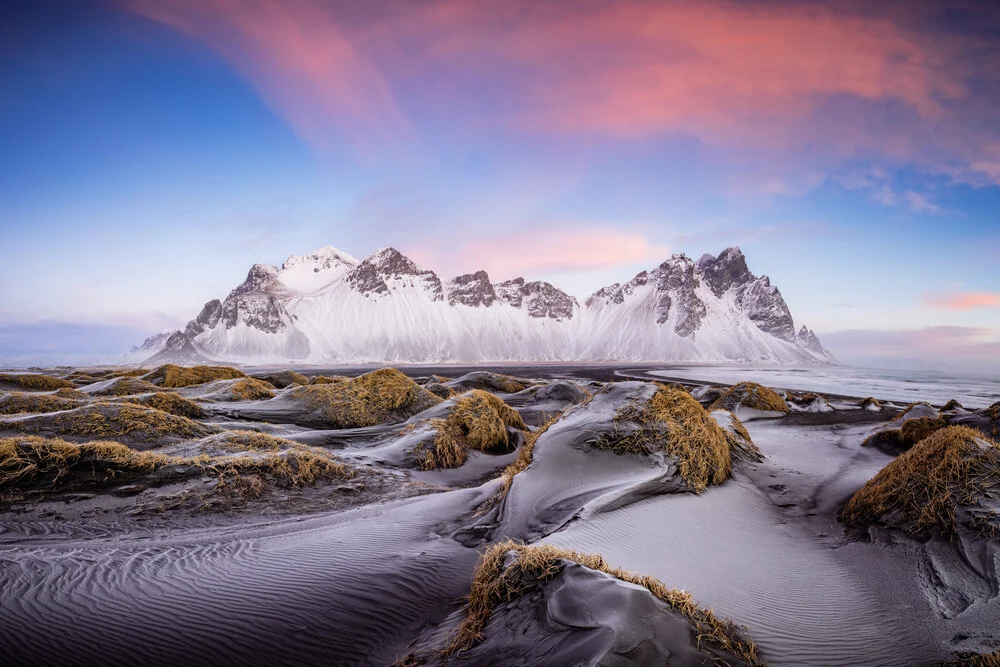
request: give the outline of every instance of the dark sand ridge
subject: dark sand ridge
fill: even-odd
[[[889,459],[875,450],[859,450],[864,428],[802,427],[795,416],[749,426],[755,435],[776,429],[784,435],[760,442],[775,459],[699,496],[685,493],[639,499],[677,483],[668,463],[654,456],[632,457],[572,446],[572,438],[556,431],[536,449],[537,462],[515,478],[509,496],[492,517],[469,518],[497,491],[498,483],[305,519],[278,520],[266,527],[239,526],[191,531],[186,517],[161,525],[153,535],[119,535],[97,542],[80,533],[74,539],[0,539],[0,642],[40,664],[50,664],[54,655],[73,656],[78,664],[148,663],[152,650],[167,663],[209,664],[241,659],[254,664],[387,664],[430,624],[444,621],[468,588],[478,550],[467,547],[501,535],[541,537],[562,524],[568,528],[544,539],[557,542],[567,536],[598,540],[596,546],[577,549],[603,552],[613,564],[658,575],[667,585],[692,589],[696,600],[748,625],[770,664],[842,664],[861,655],[865,664],[932,664],[952,652],[939,646],[955,627],[970,635],[953,648],[980,649],[997,608],[981,602],[946,624],[932,614],[914,572],[923,561],[873,545],[847,541],[833,518],[841,502]],[[358,448],[380,427],[353,430],[340,453]],[[598,420],[593,413],[564,428],[579,439]],[[855,562],[839,554],[861,553]],[[321,436],[336,440],[334,430]]]

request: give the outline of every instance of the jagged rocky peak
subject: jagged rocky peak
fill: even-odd
[[[549,318],[561,321],[573,318],[579,304],[576,299],[547,282],[541,281],[526,282],[523,277],[498,283],[493,286],[496,294],[503,301],[517,309],[526,309],[530,317],[538,318]]]
[[[490,307],[497,299],[497,295],[487,273],[481,270],[474,273],[465,274],[455,277],[447,283],[446,288],[449,306],[459,304],[476,307],[481,306]]]
[[[147,364],[153,365],[170,362],[192,363],[205,361],[204,357],[193,342],[193,337],[184,332],[176,331],[168,337],[160,350],[146,361]]]
[[[213,299],[206,303],[196,318],[187,324],[185,331],[189,336],[195,336],[207,329],[214,328],[222,317],[223,307],[222,303],[217,299]]]
[[[263,293],[267,291],[278,282],[278,269],[272,265],[264,264],[254,264],[248,273],[247,278],[237,287],[230,294],[230,298],[252,293]]]
[[[390,283],[402,281],[421,286],[433,301],[440,301],[444,298],[442,282],[433,271],[423,269],[397,250],[391,247],[378,250],[363,261],[349,273],[347,279],[354,289],[364,294],[375,296],[390,293]]]
[[[735,246],[723,250],[716,258],[709,254],[704,255],[697,263],[697,269],[702,278],[716,296],[720,297],[732,287],[746,284],[756,278],[748,268],[745,257],[739,247]]]
[[[359,261],[352,256],[332,246],[326,246],[306,255],[290,255],[280,269],[284,271],[305,265],[317,273],[321,270],[346,266],[353,267],[358,265]]]
[[[129,352],[131,354],[141,352],[154,352],[160,350],[168,339],[179,330],[175,329],[165,329],[158,333],[146,338],[140,346],[133,346]]]
[[[796,336],[796,341],[800,347],[822,354],[826,352],[819,340],[818,336],[814,332],[803,325],[798,332]]]

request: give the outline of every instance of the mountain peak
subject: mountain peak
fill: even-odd
[[[456,277],[449,281],[446,286],[449,306],[459,304],[470,306],[492,306],[497,299],[497,295],[487,273],[483,269],[474,273],[464,274]]]
[[[441,281],[433,271],[425,270],[394,248],[386,247],[378,250],[364,260],[348,274],[347,280],[356,290],[364,294],[386,294],[391,291],[387,280],[408,279],[411,284],[420,283],[435,302],[443,299],[443,287]]]

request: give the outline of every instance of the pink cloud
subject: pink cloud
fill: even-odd
[[[992,53],[969,37],[922,29],[920,6],[906,7],[906,14],[877,13],[865,3],[795,5],[717,0],[578,2],[439,0],[417,3],[400,0],[373,0],[367,3],[309,0],[120,0],[130,9],[191,35],[222,55],[252,83],[271,107],[311,144],[328,147],[342,141],[383,149],[412,130],[412,119],[434,117],[452,132],[472,133],[493,129],[547,135],[581,135],[627,139],[681,133],[734,153],[748,150],[778,155],[818,149],[837,158],[870,157],[872,151],[902,162],[916,162],[965,180],[998,181],[995,130],[990,126],[994,105],[967,82],[991,68],[969,54]]]
[[[344,142],[363,152],[369,152],[406,134],[408,125],[380,71],[325,6],[313,0],[175,0],[168,2],[153,0],[121,0],[132,11],[168,25],[205,43],[219,53],[251,83],[270,107],[289,124],[299,136],[320,150],[330,150]]]
[[[1000,308],[1000,294],[984,292],[957,292],[945,294],[929,295],[924,299],[927,305],[938,308],[961,311],[982,308]]]
[[[609,228],[579,228],[567,227],[519,231],[483,239],[471,239],[461,244],[443,247],[439,245],[418,245],[407,247],[406,252],[417,262],[448,275],[484,269],[495,279],[502,279],[561,271],[584,269],[596,270],[645,262],[660,263],[671,254],[667,247],[650,243],[643,235]]]

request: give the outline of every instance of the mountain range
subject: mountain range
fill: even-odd
[[[153,363],[216,361],[238,363],[403,363],[573,361],[578,362],[665,361],[785,363],[831,363],[835,360],[805,325],[797,331],[786,302],[768,277],[752,274],[740,249],[735,246],[696,261],[677,253],[652,270],[643,271],[626,283],[607,286],[594,293],[583,303],[549,283],[518,278],[494,283],[484,270],[445,280],[392,248],[383,248],[361,261],[331,246],[306,255],[290,257],[281,267],[255,263],[244,281],[221,300],[213,299],[181,330],[160,332],[126,354],[127,360]]]

